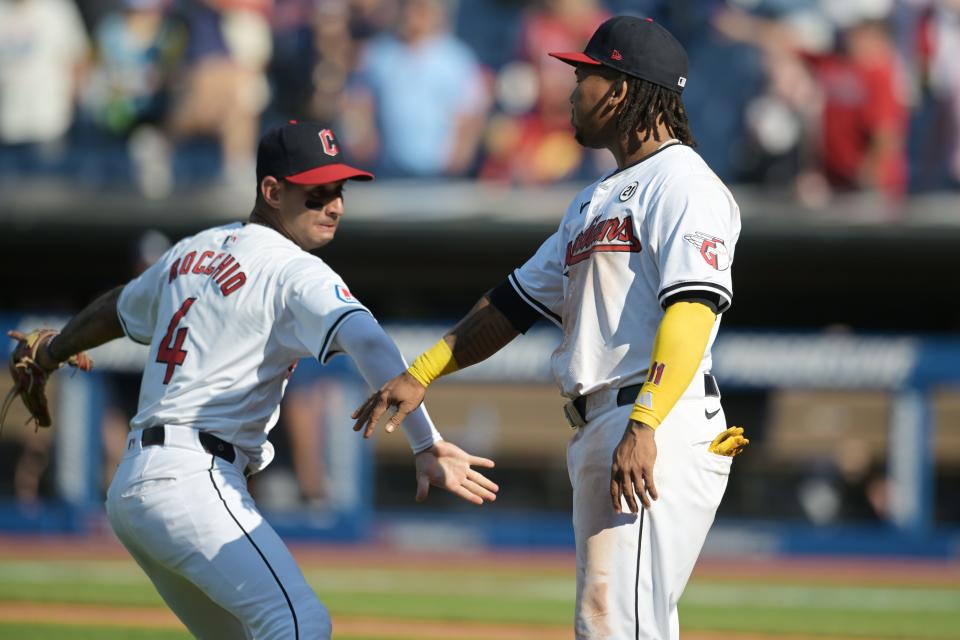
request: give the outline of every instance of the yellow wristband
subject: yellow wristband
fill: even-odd
[[[632,420],[643,423],[655,430],[660,426],[662,420],[652,407],[653,402],[652,395],[649,391],[645,391],[641,387],[641,391],[629,417]],[[650,407],[645,406],[644,402],[650,404]]]
[[[448,344],[442,338],[432,347],[420,355],[406,371],[426,388],[436,379],[443,375],[457,371],[459,367]]]

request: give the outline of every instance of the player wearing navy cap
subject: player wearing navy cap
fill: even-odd
[[[312,357],[324,362],[338,353],[350,354],[366,381],[375,388],[407,366],[397,349],[368,310],[351,293],[340,276],[311,251],[332,241],[344,212],[343,187],[346,180],[370,180],[373,176],[344,162],[332,129],[310,123],[291,123],[268,132],[258,145],[256,202],[248,222],[215,227],[181,240],[138,278],[106,294],[75,316],[60,333],[42,333],[31,345],[38,365],[48,372],[80,352],[124,335],[150,347],[135,418],[125,452],[107,494],[107,514],[115,533],[154,583],[161,596],[195,637],[205,639],[310,640],[330,638],[331,620],[280,538],[260,514],[247,488],[247,476],[268,466],[275,452],[267,437],[278,418],[279,405],[289,376],[299,358]],[[493,467],[492,461],[470,455],[442,439],[423,409],[408,418],[406,433],[416,460],[418,501],[426,498],[431,483],[476,504],[495,499],[496,485],[470,466]]]
[[[739,427],[727,428],[711,366],[711,348],[722,314],[732,302],[731,266],[740,229],[739,209],[729,191],[696,153],[681,98],[687,79],[687,58],[683,48],[667,30],[651,20],[617,16],[600,25],[583,52],[550,54],[575,66],[577,85],[570,98],[575,137],[585,147],[609,149],[619,166],[575,196],[556,231],[529,260],[485,296],[448,334],[355,411],[356,427],[369,435],[388,406],[399,407],[386,429],[392,430],[419,404],[433,379],[488,358],[542,316],[562,327],[562,340],[552,357],[552,369],[567,403],[564,413],[575,431],[568,447],[567,465],[573,489],[573,519],[577,555],[576,638],[676,640],[679,636],[678,604],[724,492],[733,457],[748,443]]]

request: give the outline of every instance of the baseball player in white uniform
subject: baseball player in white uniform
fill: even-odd
[[[125,452],[108,492],[107,513],[114,530],[174,612],[195,636],[202,639],[311,640],[331,637],[331,620],[280,538],[260,514],[247,488],[247,477],[269,465],[274,453],[267,435],[276,422],[286,382],[298,359],[311,356],[325,362],[341,351],[351,356],[373,389],[407,367],[395,345],[334,270],[309,251],[331,241],[343,212],[344,181],[371,179],[373,175],[344,164],[333,131],[319,125],[292,122],[268,132],[259,143],[257,162],[258,196],[249,222],[216,227],[180,241],[139,277],[97,299],[37,352],[40,363],[50,370],[71,355],[123,335],[150,347],[136,414]],[[470,466],[491,467],[492,461],[471,456],[442,439],[423,410],[408,418],[405,429],[417,463],[417,500],[425,499],[431,482],[477,504],[494,499],[497,486]]]
[[[581,145],[611,150],[619,168],[581,191],[569,206],[557,230],[530,259],[484,297],[458,325],[353,413],[357,428],[369,435],[388,406],[399,408],[385,428],[392,431],[420,401],[434,378],[488,358],[542,316],[562,327],[562,340],[552,357],[552,370],[567,402],[565,415],[575,431],[568,447],[577,565],[575,637],[672,640],[679,637],[678,604],[724,492],[733,457],[748,443],[739,427],[727,428],[709,353],[721,316],[732,301],[731,267],[740,230],[739,210],[729,191],[696,153],[680,96],[687,79],[687,57],[681,45],[663,28],[649,19],[614,17],[599,27],[583,52],[550,54],[576,67],[577,86],[571,95],[572,123]]]

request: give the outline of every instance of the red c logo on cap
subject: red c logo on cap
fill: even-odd
[[[321,140],[323,147],[325,153],[330,156],[336,156],[338,153],[338,148],[334,141],[334,137],[332,131],[328,129],[324,129],[319,132],[319,136]]]

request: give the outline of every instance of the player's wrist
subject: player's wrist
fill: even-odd
[[[429,454],[438,455],[443,446],[443,438],[437,434],[436,438],[428,444],[413,447],[412,451],[415,458],[424,454]]]
[[[63,360],[57,358],[52,346],[54,342],[60,335],[55,333],[53,336],[42,341],[38,346],[35,359],[36,363],[42,368],[48,371],[52,371],[59,368]]]
[[[404,371],[403,375],[407,382],[417,383],[425,389],[427,388],[428,384],[425,384],[423,380],[415,374],[411,372],[412,364],[411,367]]]
[[[633,432],[636,435],[646,435],[654,433],[657,426],[653,426],[642,420],[637,420],[631,417],[628,423],[628,430]]]
[[[662,421],[659,415],[651,409],[637,402],[633,407],[629,419],[631,425],[636,424],[644,426],[651,430],[656,430],[660,425]]]
[[[449,346],[444,339],[440,339],[436,344],[416,358],[406,372],[426,389],[437,377],[457,371],[459,367]]]

